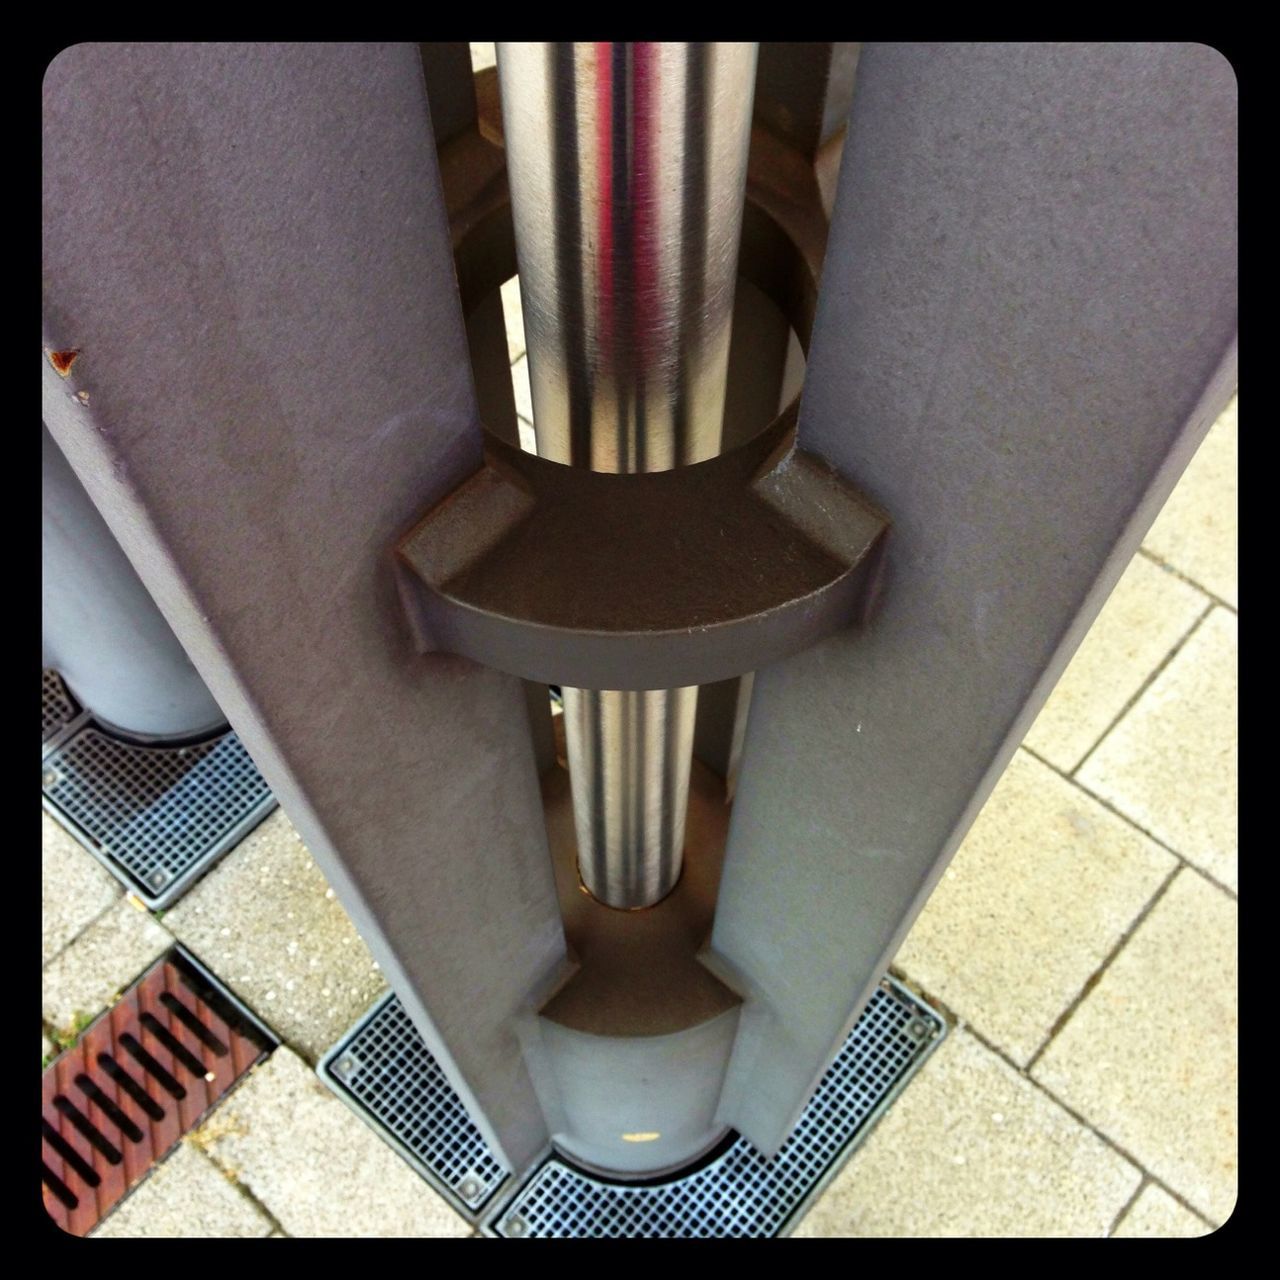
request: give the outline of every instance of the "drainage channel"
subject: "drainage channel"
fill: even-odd
[[[777,1156],[769,1161],[743,1137],[734,1135],[707,1161],[668,1180],[629,1184],[602,1180],[552,1153],[517,1185],[503,1185],[506,1176],[393,994],[385,997],[328,1053],[317,1068],[323,1079],[487,1236],[503,1238],[758,1238],[784,1235],[792,1229],[947,1032],[944,1019],[893,978],[883,980]]]
[[[152,910],[167,907],[276,808],[276,801],[237,736],[231,730],[197,743],[155,745],[128,741],[111,734],[78,709],[55,672],[43,672],[43,689],[42,806]]]
[[[42,1180],[45,1208],[62,1229],[78,1237],[87,1234],[255,1064],[267,1056],[277,1044],[276,1037],[181,947],[175,947],[152,966],[42,1074]]]

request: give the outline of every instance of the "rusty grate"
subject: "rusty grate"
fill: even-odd
[[[71,1235],[84,1236],[189,1132],[247,1071],[276,1047],[271,1033],[226,992],[189,954],[176,947],[154,965],[66,1051],[43,1072],[42,1177],[45,1207],[56,1223]]]

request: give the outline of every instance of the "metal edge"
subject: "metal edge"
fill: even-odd
[[[226,999],[236,1013],[259,1034],[269,1042],[270,1047],[264,1050],[264,1055],[268,1056],[284,1043],[282,1037],[271,1028],[242,998],[238,996],[225,980],[220,978],[183,943],[177,940],[162,954],[164,958],[175,952]],[[247,1079],[251,1067],[232,1088],[238,1087],[240,1082]],[[231,1096],[229,1091],[224,1098]],[[222,1099],[215,1105],[221,1105]]]
[[[395,991],[389,988],[320,1056],[315,1067],[315,1073],[336,1097],[408,1163],[411,1169],[423,1179],[472,1225],[479,1226],[481,1219],[504,1199],[513,1179],[513,1173],[508,1169],[504,1178],[479,1206],[470,1206],[430,1167],[385,1125],[376,1120],[332,1070],[333,1062],[346,1052],[351,1042],[397,997]],[[500,1154],[489,1147],[489,1154],[501,1167],[507,1168]],[[474,1126],[474,1120],[462,1100],[458,1097],[458,1105]],[[544,1160],[539,1160],[535,1167],[540,1168]]]
[[[82,709],[47,739],[42,739],[42,763],[56,750],[67,742],[81,729],[92,721],[91,713],[86,710]]]
[[[477,1225],[478,1233],[486,1238],[505,1239],[509,1238],[498,1231],[496,1225],[506,1214],[511,1206],[548,1163],[560,1155],[549,1142],[520,1177],[511,1176],[501,1189],[501,1194],[496,1196]]]

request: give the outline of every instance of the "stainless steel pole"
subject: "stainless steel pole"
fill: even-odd
[[[705,460],[719,452],[756,64],[754,43],[499,43],[498,62],[538,453],[555,461],[611,472],[660,471]],[[619,909],[652,905],[672,889],[680,874],[697,690],[590,691],[564,689],[567,742],[583,883],[596,898]]]

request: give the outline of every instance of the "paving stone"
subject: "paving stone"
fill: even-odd
[[[518,417],[531,425],[534,421],[528,366],[527,353],[515,361],[512,366],[513,388]]]
[[[1085,762],[1076,776],[1084,785],[1216,879],[1235,890],[1237,883],[1237,676],[1238,620],[1229,610],[1215,608],[1155,680]]]
[[[1235,608],[1238,604],[1237,531],[1238,410],[1236,397],[1211,429],[1148,534],[1143,544],[1148,550]]]
[[[514,362],[526,351],[522,305],[518,277],[514,277],[502,284],[501,293],[510,362]]]
[[[317,1059],[386,988],[378,967],[287,817],[277,810],[165,917],[165,925],[281,1036],[311,1060]]]
[[[437,1195],[393,1150],[324,1086],[302,1059],[283,1046],[249,1076],[197,1133],[196,1140],[221,1167],[247,1188],[290,1236],[403,1237],[470,1235],[472,1227]]]
[[[959,1028],[946,1038],[802,1222],[796,1236],[1104,1236],[1141,1181],[1138,1170],[969,1033]]]
[[[54,820],[42,811],[42,963],[47,963],[117,899],[123,895],[119,883]]]
[[[1021,1064],[1029,1061],[1057,1021],[1173,869],[1177,860],[1045,765],[1021,751],[1016,754],[898,954],[896,965]]]
[[[1184,868],[1050,1045],[1032,1072],[1037,1080],[1132,1155],[1164,1183],[1218,1225],[1229,1216],[1235,1203],[1237,1180],[1237,1095],[1236,1080],[1237,1008],[1236,903],[1193,870]]]
[[[1027,735],[1024,744],[1065,772],[1073,771],[1177,643],[1184,637],[1210,602],[1200,591],[1140,554],[1133,559]]]
[[[1195,1214],[1188,1210],[1160,1187],[1154,1184],[1148,1184],[1112,1234],[1116,1238],[1191,1238],[1209,1234],[1213,1229]]]
[[[171,946],[174,938],[143,909],[122,897],[44,968],[42,983],[42,1016],[47,1026],[60,1031],[71,1029],[78,1016],[93,1017],[107,1007],[117,993],[132,983],[153,961]]]
[[[252,1201],[201,1151],[184,1141],[109,1215],[93,1234],[97,1237],[116,1238],[156,1237],[175,1238],[267,1237],[273,1231],[271,1222]]]

